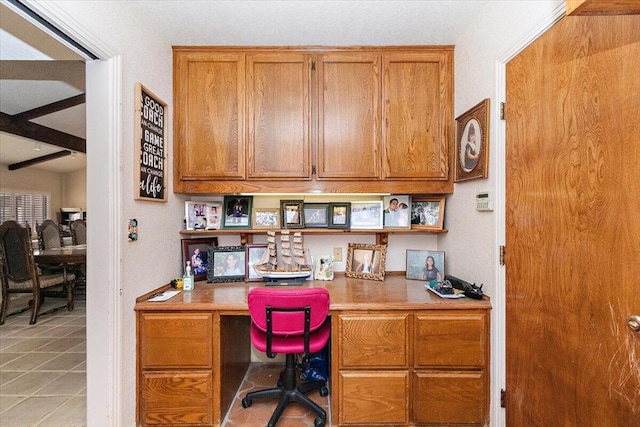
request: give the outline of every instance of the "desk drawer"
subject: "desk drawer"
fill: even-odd
[[[409,314],[348,314],[339,316],[339,327],[340,369],[361,367],[369,369],[383,367],[408,368],[408,358]]]
[[[139,341],[140,361],[142,369],[155,368],[171,368],[175,367],[194,368],[211,368],[213,353],[213,313],[141,313],[139,319]]]
[[[449,311],[440,313],[419,314],[415,316],[414,366],[419,367],[483,367],[486,362],[485,358],[488,332],[487,334],[486,315],[483,313],[469,313],[465,311]]]
[[[141,418],[143,425],[213,425],[213,386],[211,372],[155,371],[142,373],[141,384]]]

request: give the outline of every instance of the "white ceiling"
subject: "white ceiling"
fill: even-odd
[[[376,1],[353,0],[313,1],[287,1],[139,0],[123,4],[118,13],[135,14],[144,18],[144,25],[163,29],[162,36],[169,45],[353,45],[454,44],[472,20],[490,0],[398,0]],[[0,2],[0,60],[79,60],[80,56],[14,12],[4,4]],[[83,92],[72,84],[59,81],[17,80],[0,80],[0,112],[14,114],[76,95]],[[36,153],[33,141],[0,132],[0,163],[5,165],[59,151],[61,148],[42,144],[42,150]],[[85,138],[85,104],[32,120],[38,123],[80,137]],[[78,154],[75,160],[67,157],[35,165],[30,167],[64,173],[85,167],[85,155]]]

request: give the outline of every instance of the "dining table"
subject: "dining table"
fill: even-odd
[[[34,256],[34,261],[38,264],[82,264],[86,263],[86,244],[81,245],[67,246],[41,250],[36,248],[33,252]]]

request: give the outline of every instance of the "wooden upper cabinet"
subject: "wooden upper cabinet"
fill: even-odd
[[[383,119],[384,123],[383,156],[383,179],[420,180],[428,179],[445,180],[449,178],[449,161],[452,133],[453,53],[451,49],[435,52],[420,52],[390,53],[384,56],[384,75],[383,92],[384,102]]]
[[[381,83],[380,70],[381,54],[342,52],[322,55],[318,58],[316,70],[319,84],[318,97],[318,136],[317,175],[318,179],[380,179],[380,155]]]
[[[248,54],[247,59],[247,74],[246,83],[247,87],[248,179],[311,179],[310,102],[311,66],[310,55],[287,52],[280,53]]]
[[[244,53],[226,52],[191,51],[185,52],[175,51],[174,56],[174,96],[175,110],[174,133],[174,183],[177,190],[181,187],[181,181],[200,180],[240,180],[245,178],[245,146],[244,141],[245,57]]]

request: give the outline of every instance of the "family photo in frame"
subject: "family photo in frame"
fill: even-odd
[[[349,243],[348,247],[346,267],[345,272],[345,276],[349,277],[373,280],[383,281],[385,275],[386,251],[387,245],[381,245]]]
[[[443,251],[415,250],[411,249],[407,249],[406,254],[406,279],[416,280],[431,281],[433,280],[442,281],[445,275],[444,271],[445,265],[445,255]]]
[[[438,230],[443,230],[444,223],[445,197],[440,197],[432,198],[428,197],[412,198],[411,205],[411,228]]]
[[[251,228],[251,211],[253,199],[252,196],[224,196],[224,221],[223,228],[242,229]]]
[[[281,200],[281,209],[282,227],[286,229],[289,228],[304,228],[305,224],[304,213],[304,200]]]
[[[486,179],[488,175],[489,126],[489,116],[490,100],[487,98],[482,101],[463,114],[456,118],[456,160],[455,177],[454,182],[460,182],[477,179]]]
[[[227,282],[244,281],[246,273],[245,254],[245,246],[222,246],[220,247],[209,247],[208,251],[209,265],[207,271],[207,282]]]
[[[385,208],[383,214],[384,228],[411,228],[410,215],[410,197],[407,195],[392,195],[390,196],[384,196],[383,203]]]
[[[216,247],[218,244],[217,236],[212,238],[184,239],[181,240],[182,246],[182,258],[183,274],[187,261],[189,261],[195,281],[204,280],[207,278],[207,271],[209,263],[208,254],[209,248]]]

